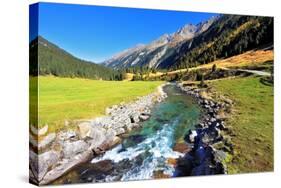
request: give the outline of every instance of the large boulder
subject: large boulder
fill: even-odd
[[[71,142],[68,141],[63,144],[63,154],[65,158],[71,158],[80,153],[85,151],[89,148],[88,144],[85,141],[81,140],[77,140],[79,141]]]
[[[48,151],[39,155],[38,158],[38,178],[40,182],[50,168],[54,167],[57,163],[59,161],[60,155],[58,152],[51,150],[49,151]]]

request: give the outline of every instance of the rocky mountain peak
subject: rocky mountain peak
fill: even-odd
[[[209,20],[195,25],[193,24],[187,24],[180,28],[175,33],[167,34],[167,33],[162,35],[158,38],[150,43],[146,45],[138,45],[132,48],[123,51],[115,55],[110,59],[102,63],[107,66],[116,68],[133,66],[146,64],[150,67],[157,67],[161,62],[164,58],[168,57],[167,54],[171,54],[174,50],[180,46],[182,42],[189,40],[197,36],[208,29],[212,23],[216,20],[217,17],[213,17]]]

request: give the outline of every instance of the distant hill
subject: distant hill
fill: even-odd
[[[52,75],[62,77],[77,77],[93,79],[114,80],[118,80],[122,79],[122,75],[117,71],[115,71],[102,65],[99,65],[92,62],[86,61],[80,59],[75,57],[69,53],[52,43],[40,36],[30,42],[30,74],[33,75],[48,75]]]
[[[273,45],[273,18],[269,17],[243,16],[231,15],[219,15],[196,25],[188,24],[171,34],[165,34],[158,39],[147,45],[140,45],[124,51],[116,55],[102,64],[117,69],[121,69],[135,67],[147,67],[155,69],[175,69],[191,67],[211,62],[219,58],[227,58],[264,45]]]

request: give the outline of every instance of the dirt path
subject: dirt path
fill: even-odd
[[[269,76],[272,75],[268,72],[255,70],[240,69],[238,69],[239,71],[252,73],[257,75],[264,76]]]

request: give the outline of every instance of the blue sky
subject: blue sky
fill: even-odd
[[[143,9],[123,8],[96,6],[80,5],[45,3],[40,3],[39,8],[39,35],[54,43],[79,58],[93,61],[97,63],[109,58],[113,55],[123,50],[134,46],[141,43],[145,45],[165,33],[173,33],[185,24],[190,23],[196,24],[207,19],[217,14],[186,12]],[[30,38],[33,38],[38,34],[31,29]],[[31,12],[31,22],[36,21],[33,10]]]

